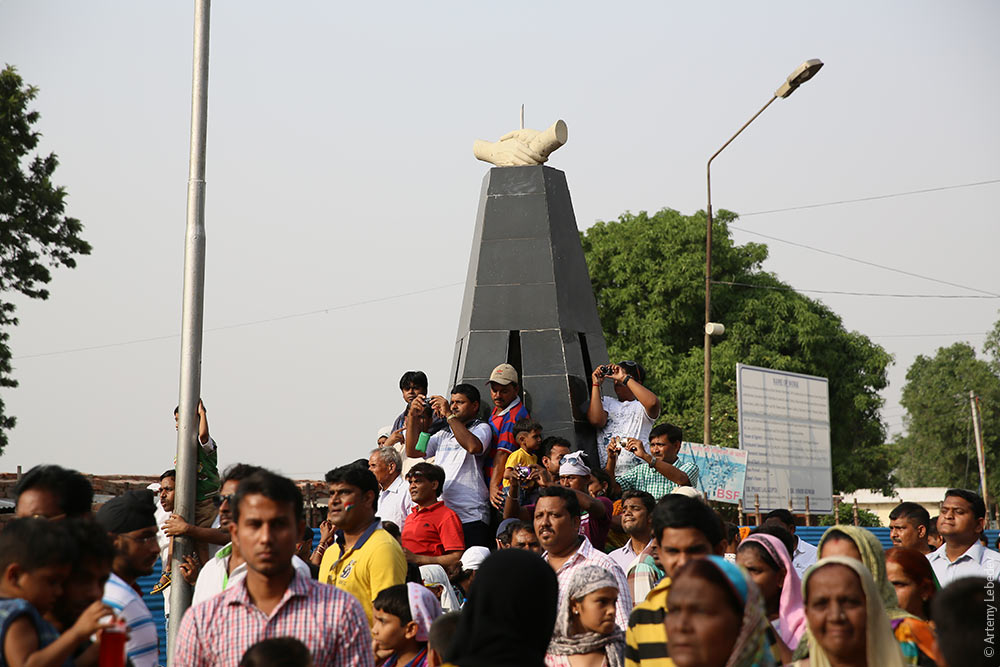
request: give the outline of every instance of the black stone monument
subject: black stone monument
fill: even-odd
[[[596,433],[585,417],[593,368],[609,360],[564,172],[546,166],[492,167],[483,182],[451,376],[453,382],[468,382],[483,390],[485,412],[492,406],[486,384],[493,367],[505,362],[514,366],[520,375],[523,398],[533,418],[544,426],[544,434],[564,437],[592,456],[596,456]]]

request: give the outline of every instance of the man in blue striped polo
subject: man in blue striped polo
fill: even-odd
[[[115,610],[115,614],[126,623],[129,635],[126,647],[127,657],[135,667],[156,667],[159,663],[157,630],[150,611],[143,601],[136,583],[139,577],[152,574],[159,552],[153,495],[150,490],[132,490],[105,503],[96,514],[96,520],[111,535],[115,551],[111,574],[104,588],[103,602]]]

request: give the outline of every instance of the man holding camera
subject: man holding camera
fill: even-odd
[[[608,446],[615,435],[623,440],[634,438],[644,443],[648,442],[650,431],[660,413],[660,403],[658,397],[641,383],[646,379],[644,369],[635,361],[624,361],[619,364],[600,365],[592,374],[591,397],[587,412],[588,422],[599,430],[597,447],[602,467],[606,465]],[[642,461],[630,451],[624,451],[617,459],[614,475],[621,476]],[[605,379],[613,379],[616,398],[602,396],[601,386]]]
[[[611,488],[612,493],[619,491],[644,491],[650,493],[656,499],[671,492],[679,486],[696,486],[699,478],[699,469],[693,460],[679,461],[679,454],[683,439],[682,430],[672,424],[664,423],[653,428],[649,435],[649,452],[645,449],[640,441],[634,438],[627,439],[622,446],[614,439],[608,444],[606,470],[613,477],[617,461],[623,452],[631,453],[643,463],[633,466],[623,474],[619,473],[612,483]]]
[[[490,426],[476,418],[480,407],[480,395],[478,389],[468,384],[459,384],[453,388],[450,402],[439,396],[426,397],[421,395],[413,399],[406,417],[406,452],[409,457],[435,457],[435,463],[445,471],[442,498],[445,505],[456,513],[461,519],[466,546],[490,546],[494,539],[489,528],[488,491],[481,469],[481,461],[489,452],[494,439]],[[428,437],[424,450],[418,449],[420,430],[418,415],[423,414],[429,403],[436,416],[446,419],[447,427]]]

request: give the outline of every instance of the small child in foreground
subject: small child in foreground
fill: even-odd
[[[239,667],[313,667],[312,657],[307,647],[300,641],[292,637],[279,637],[260,641],[250,647],[244,654],[239,663]]]
[[[441,615],[431,624],[428,640],[428,650],[427,667],[441,667],[445,662],[444,656],[450,647],[457,629],[459,620],[462,612],[455,611]]]
[[[389,654],[380,667],[427,667],[427,643],[431,624],[443,611],[435,595],[422,585],[410,582],[389,587],[380,592],[373,602],[374,614],[374,623],[372,631],[376,656]]]
[[[111,624],[101,620],[114,612],[99,600],[87,607],[72,626],[61,635],[43,616],[51,612],[62,592],[63,585],[78,555],[74,542],[65,528],[58,523],[36,518],[23,518],[11,522],[0,534],[0,644],[2,648],[1,664],[11,667],[58,667],[67,662],[77,648],[99,630]],[[96,664],[97,644],[75,660],[77,665]]]

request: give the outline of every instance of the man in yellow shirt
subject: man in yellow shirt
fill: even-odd
[[[333,585],[354,595],[360,602],[367,616],[370,626],[373,622],[373,600],[384,588],[405,583],[406,561],[401,546],[389,533],[382,529],[376,510],[379,488],[375,476],[367,469],[353,463],[329,471],[326,475],[329,493],[329,520],[338,528],[334,542],[325,550],[320,566],[319,581]]]
[[[625,667],[673,667],[674,663],[669,656],[667,635],[664,623],[670,586],[674,573],[690,560],[714,554],[722,556],[725,546],[725,533],[721,519],[706,503],[684,496],[667,494],[657,504],[652,512],[653,534],[658,543],[658,557],[666,575],[631,612],[626,633]]]

